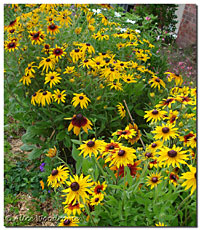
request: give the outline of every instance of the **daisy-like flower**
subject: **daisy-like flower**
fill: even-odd
[[[166,98],[168,99],[164,99],[160,102],[158,102],[160,103],[156,105],[156,109],[158,107],[162,107],[163,109],[167,106],[169,108],[171,108],[172,104],[176,102],[175,98],[171,97]]]
[[[48,58],[42,57],[43,60],[39,63],[39,68],[43,66],[42,72],[43,71],[46,69],[46,73],[47,73],[49,68],[52,70],[54,70],[56,61],[54,57],[55,56],[50,55],[52,56],[46,57]]]
[[[57,226],[69,227],[78,226],[79,220],[79,218],[75,216],[70,216],[66,217],[60,221],[59,225]]]
[[[59,105],[60,101],[64,103],[65,103],[65,101],[66,93],[65,95],[66,90],[63,90],[61,93],[59,89],[55,90],[54,89],[54,94],[52,95],[54,98],[54,100],[56,103],[57,101]]]
[[[157,126],[155,130],[151,132],[155,134],[154,138],[157,140],[158,139],[163,139],[161,140],[165,141],[170,139],[170,137],[174,139],[180,135],[177,132],[178,128],[174,128],[174,125],[170,124],[162,124],[162,126]]]
[[[5,43],[5,50],[11,52],[12,51],[16,51],[14,50],[18,49],[19,44],[18,43],[17,41],[8,41],[6,42]]]
[[[155,141],[148,146],[147,149],[153,152],[157,152],[155,151],[161,149],[162,145],[163,145],[161,141],[157,140],[159,141]]]
[[[62,184],[66,183],[66,179],[67,179],[69,175],[69,171],[68,168],[62,165],[53,170],[50,176],[48,176],[48,181],[47,179],[48,186],[51,185],[51,187],[56,188],[60,186]]]
[[[107,85],[110,86],[110,89],[114,89],[113,88],[118,91],[123,91],[122,84],[119,82],[112,82]]]
[[[47,32],[51,34],[52,35],[53,34],[54,35],[58,33],[59,31],[60,26],[57,25],[53,23],[50,25],[48,25],[47,30]]]
[[[48,154],[45,155],[51,158],[55,157],[57,153],[57,150],[55,146],[53,147],[55,148],[51,148],[48,150]]]
[[[53,57],[54,55],[54,57],[56,60],[57,61],[60,59],[58,58],[62,59],[62,57],[66,55],[66,52],[65,52],[63,47],[58,47],[56,43],[56,47],[51,49],[50,53]]]
[[[39,90],[32,95],[31,100],[31,105],[32,103],[35,107],[37,102],[38,105],[40,102],[40,98],[41,94],[40,93],[41,89]]]
[[[178,118],[179,112],[176,110],[170,110],[169,113],[170,114],[166,117],[164,118],[167,119],[169,123],[175,123]]]
[[[161,85],[164,89],[165,88],[165,84],[163,80],[156,76],[154,76],[149,80],[149,84],[151,84],[151,87],[156,88],[157,86],[160,91],[160,87]]]
[[[59,77],[60,74],[56,72],[52,72],[50,71],[47,75],[46,73],[45,82],[44,84],[50,83],[50,88],[52,88],[52,85],[56,85],[57,84],[61,82],[59,81],[63,78]]]
[[[88,102],[91,102],[89,98],[84,94],[82,93],[78,94],[74,93],[73,95],[75,95],[73,98],[71,103],[72,103],[74,107],[76,107],[80,104],[81,109],[83,109],[83,107],[87,108],[88,104]]]
[[[136,132],[133,128],[132,130],[128,125],[124,130],[118,130],[111,135],[114,136],[116,135],[119,136],[118,139],[119,140],[122,138],[129,139],[133,138],[136,134]]]
[[[193,138],[195,136],[192,130],[191,132],[186,135],[182,137],[182,136],[179,137],[180,141],[182,141],[184,146],[189,146],[187,147],[191,146],[188,144],[191,138]]]
[[[190,170],[190,172],[182,173],[182,177],[181,175],[180,179],[184,179],[186,180],[182,185],[183,187],[186,186],[185,189],[186,190],[190,189],[191,187],[191,195],[192,195],[196,188],[196,168],[190,165],[188,165],[188,166]]]
[[[44,92],[40,92],[39,103],[41,103],[43,107],[44,106],[45,106],[47,102],[48,106],[51,102],[52,100],[52,93],[48,91],[42,91]]]
[[[37,66],[32,65],[36,62],[32,62],[28,64],[28,66],[25,70],[25,74],[29,73],[30,74],[34,74],[35,72],[34,67],[38,68],[37,67]]]
[[[116,107],[118,108],[118,111],[120,115],[121,119],[123,119],[126,115],[126,111],[124,107],[120,102]]]
[[[95,186],[93,190],[94,194],[97,194],[95,195],[100,194],[104,191],[105,191],[105,190],[107,186],[105,181],[101,184],[100,184],[99,180],[98,182],[95,182]]]
[[[119,168],[121,166],[127,166],[127,164],[133,164],[133,160],[137,158],[134,153],[136,152],[135,149],[122,146],[121,145],[120,149],[119,149],[114,153],[113,153],[111,162],[109,166],[114,165]],[[105,162],[108,162],[108,159],[106,159]]]
[[[83,57],[83,51],[82,53],[81,49],[76,48],[76,49],[71,51],[70,54],[70,55],[72,58],[73,63],[75,63],[80,59]]]
[[[188,139],[187,146],[190,146],[192,148],[196,148],[197,141],[196,138],[196,134],[194,134],[194,136]]]
[[[81,209],[85,208],[84,207],[84,205],[80,203],[76,202],[73,206],[72,202],[73,204],[73,200],[71,203],[66,205],[64,208],[64,213],[66,213],[69,217],[72,213],[74,215],[78,214],[79,216],[81,213]],[[64,205],[66,202],[63,202]]]
[[[171,183],[176,187],[178,184],[179,177],[178,176],[175,172],[172,172],[169,174],[168,170],[167,172],[169,175],[170,176],[163,178],[165,179],[169,179],[169,184],[171,184]]]
[[[41,30],[37,31],[30,31],[29,33],[29,37],[32,41],[32,44],[37,44],[39,45],[44,42],[45,36],[46,36],[44,32]]]
[[[147,122],[151,120],[151,122],[153,122],[157,123],[157,121],[159,121],[163,119],[165,114],[167,114],[167,113],[166,111],[162,111],[158,109],[152,109],[154,110],[146,111],[145,110],[146,115],[144,115],[144,118],[147,118]]]
[[[158,184],[162,182],[161,179],[162,178],[161,173],[151,173],[150,176],[147,176],[148,180],[147,178],[148,181],[146,182],[147,186],[151,186],[151,189],[154,189],[152,188],[157,187]]]
[[[112,159],[113,152],[114,154],[122,145],[122,144],[118,142],[113,142],[115,141],[111,140],[110,143],[106,143],[104,146],[103,152],[102,155],[104,156],[108,156],[106,157],[111,158],[107,161],[111,161]]]
[[[129,84],[130,83],[136,83],[137,81],[132,77],[134,76],[129,74],[127,75],[123,75],[122,77],[123,81]]]
[[[84,54],[87,50],[89,52],[87,53],[93,54],[91,53],[95,53],[94,47],[89,43],[80,43],[77,45],[81,46],[81,50]]]
[[[82,29],[81,27],[77,27],[75,30],[75,33],[78,35],[81,33]]]
[[[31,82],[31,78],[35,77],[34,76],[28,73],[24,75],[19,81],[20,83],[22,81],[24,85],[28,85],[28,87]]]
[[[88,129],[91,129],[92,130],[91,126],[92,124],[88,119],[81,114],[76,114],[78,115],[75,115],[71,118],[63,118],[66,120],[71,120],[71,122],[68,128],[68,131],[71,131],[73,127],[73,130],[75,135],[79,135],[81,128],[83,128],[83,130],[87,133],[88,133]]]
[[[104,194],[100,193],[99,194],[95,194],[91,199],[90,201],[90,205],[92,205],[92,206],[100,204],[100,203],[104,198]]]
[[[183,82],[182,76],[181,75],[169,72],[165,72],[165,74],[168,74],[168,81],[171,82],[172,80],[173,79],[174,79],[177,86],[180,85],[181,86]]]
[[[85,177],[84,178],[82,173],[80,177],[77,176],[79,175],[74,175],[73,178],[70,176],[70,181],[68,181],[66,182],[69,187],[62,192],[66,193],[66,204],[68,204],[72,203],[72,205],[76,204],[76,202],[80,203],[80,199],[81,197],[84,203],[85,203],[88,198],[89,200],[89,195],[87,194],[91,194],[91,187],[95,183],[91,182],[91,179],[89,175]],[[63,196],[65,196],[64,194]]]
[[[133,129],[136,133],[135,136],[129,139],[128,138],[128,142],[132,144],[132,145],[138,141],[140,139],[141,135],[140,130],[139,130],[137,125],[134,123],[134,125],[133,125],[129,123],[128,127],[129,125],[129,129]]]
[[[75,66],[71,67],[67,66],[65,69],[65,73],[64,71],[63,74],[71,74],[75,72]]]
[[[50,45],[48,44],[44,44],[43,49],[40,51],[43,52],[46,54],[49,54],[50,50]]]
[[[172,148],[164,147],[162,148],[160,152],[157,153],[161,156],[158,157],[158,161],[160,161],[164,163],[164,165],[165,167],[167,164],[168,168],[171,164],[173,167],[177,167],[176,166],[180,168],[180,164],[188,164],[184,161],[187,160],[189,160],[188,155],[186,155],[187,151],[181,151],[182,149],[182,147],[176,147],[174,144]]]
[[[88,154],[89,156],[90,157],[91,157],[93,153],[96,158],[98,154],[98,151],[101,151],[103,147],[104,143],[102,140],[95,140],[95,138],[91,139],[93,140],[83,141],[84,144],[80,144],[82,145],[77,149],[81,150],[80,154],[79,155],[83,154],[84,159]]]

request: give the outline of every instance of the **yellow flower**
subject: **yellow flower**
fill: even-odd
[[[47,73],[49,68],[51,68],[51,70],[54,70],[55,66],[55,64],[56,60],[55,60],[54,56],[50,55],[52,56],[50,56],[46,58],[42,57],[43,60],[39,63],[39,68],[43,66],[43,70],[42,70],[43,72],[46,68],[46,73]]]
[[[168,226],[163,223],[159,222],[158,224],[155,224],[155,226]]]
[[[66,167],[62,165],[58,167],[56,168],[58,169],[54,169],[51,174],[52,175],[48,176],[48,181],[47,179],[48,186],[51,185],[51,187],[56,188],[60,186],[61,184],[65,184],[66,182],[67,177],[68,179],[69,172],[68,167]]]
[[[81,150],[80,154],[79,155],[83,154],[84,159],[88,154],[90,158],[93,153],[96,158],[98,154],[98,151],[101,151],[104,146],[104,142],[101,140],[95,140],[95,138],[91,139],[93,140],[83,141],[84,144],[80,144],[82,145],[77,149]]]
[[[52,88],[52,85],[56,85],[57,84],[61,82],[59,81],[63,78],[57,76],[61,75],[60,74],[56,72],[52,72],[50,71],[47,75],[46,73],[45,82],[44,84],[50,83],[50,88]]]
[[[123,119],[126,115],[126,111],[124,107],[120,102],[116,107],[118,108],[118,111],[120,115],[121,119]]]
[[[116,135],[119,136],[118,139],[119,140],[122,138],[129,139],[133,138],[136,134],[136,131],[128,126],[124,129],[126,130],[118,130],[112,134],[112,136]]]
[[[75,30],[75,32],[77,35],[81,33],[82,29],[81,27],[77,27]]]
[[[61,100],[64,104],[65,102],[66,93],[65,95],[66,90],[63,90],[61,93],[59,89],[55,90],[54,89],[54,94],[52,95],[54,98],[55,103],[57,100],[58,104],[59,104]]]
[[[49,157],[52,158],[55,156],[56,156],[57,152],[57,150],[55,146],[53,147],[55,148],[50,148],[48,152],[49,153],[45,155]]]
[[[69,204],[72,203],[72,205],[76,204],[76,202],[80,203],[80,198],[82,199],[84,203],[85,203],[88,198],[89,200],[89,195],[87,194],[91,194],[91,186],[95,183],[91,182],[90,174],[89,176],[83,177],[83,174],[81,174],[80,177],[78,175],[74,175],[72,178],[70,175],[70,181],[68,181],[66,182],[69,187],[61,192],[67,193],[66,194],[66,199],[65,204]],[[65,196],[64,194],[63,196]]]
[[[96,194],[92,197],[90,201],[90,205],[92,205],[92,206],[100,204],[100,203],[104,198],[104,194],[100,193],[101,194]]]
[[[43,191],[44,189],[44,183],[41,179],[40,184]]]
[[[46,105],[46,101],[48,105],[51,103],[52,97],[52,93],[48,91],[42,91],[44,92],[40,92],[40,96],[37,98],[39,99],[39,103],[43,104],[41,105],[44,106]]]
[[[151,87],[156,88],[157,86],[160,91],[160,86],[163,86],[165,89],[165,84],[163,80],[162,80],[158,77],[157,76],[153,76],[152,79],[149,80],[149,84],[151,84]]]
[[[186,190],[188,190],[191,186],[191,196],[196,188],[196,168],[190,165],[188,165],[188,166],[190,170],[190,172],[182,173],[182,177],[181,175],[180,179],[186,179],[186,180],[182,185],[183,187],[186,186],[185,189]]]
[[[157,123],[157,121],[159,121],[163,119],[165,114],[167,114],[167,113],[166,111],[162,111],[158,109],[157,110],[155,109],[149,111],[145,111],[146,115],[144,115],[144,118],[147,118],[147,122],[151,120],[153,120],[151,121]]]
[[[147,186],[151,186],[151,189],[154,189],[152,188],[157,187],[158,184],[162,182],[161,179],[162,178],[161,173],[150,173],[150,176],[147,176],[148,180],[147,183],[146,181]]]
[[[82,107],[87,108],[88,104],[88,102],[91,102],[89,98],[84,94],[82,93],[78,94],[74,93],[73,95],[75,95],[75,98],[74,96],[72,100],[71,104],[72,103],[74,107],[76,107],[80,104],[81,109],[82,109],[84,108]]]
[[[71,203],[66,205],[64,208],[64,213],[66,213],[69,217],[71,214],[76,215],[76,212],[79,216],[81,213],[81,209],[84,208],[84,205],[80,203],[76,202],[74,205],[72,204],[73,200]],[[62,203],[65,204],[65,202]]]
[[[79,220],[79,218],[75,216],[69,216],[67,217],[66,217],[60,221],[59,225],[57,226],[68,227],[78,226]]]

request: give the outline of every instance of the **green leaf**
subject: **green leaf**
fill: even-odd
[[[64,140],[66,136],[66,132],[63,130],[57,134],[56,138],[59,142],[60,141]]]
[[[71,139],[71,141],[75,144],[81,145],[81,142],[80,141],[75,139]]]
[[[30,151],[36,148],[36,146],[35,145],[31,145],[25,144],[19,148],[23,151]]]
[[[134,109],[135,113],[140,116],[143,117],[145,114],[146,113],[142,110],[138,109]]]
[[[78,174],[79,173],[82,166],[83,161],[83,157],[81,156],[79,156],[80,151],[76,149],[75,143],[74,145],[73,143],[72,152],[72,156],[76,161],[76,173]]]
[[[40,157],[41,153],[42,155],[42,150],[40,149],[34,149],[30,154],[29,152],[28,159],[31,160],[35,159],[39,157]]]

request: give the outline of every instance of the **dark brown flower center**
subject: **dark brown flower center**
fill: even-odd
[[[176,181],[176,177],[175,174],[170,174],[170,179],[171,179]]]
[[[194,175],[194,176],[196,180],[196,172]]]
[[[87,63],[88,62],[87,58],[85,61],[84,59],[84,63]]]
[[[73,182],[70,187],[71,187],[71,190],[74,191],[78,191],[80,186],[79,185],[77,182]]]
[[[99,198],[97,198],[96,197],[95,202],[98,202],[99,200]]]
[[[168,155],[169,157],[173,157],[177,156],[177,152],[174,150],[170,150],[169,152],[168,150]]]
[[[48,57],[46,60],[46,62],[50,62],[51,61]]]
[[[11,48],[15,47],[15,43],[14,42],[10,42],[12,43],[9,43],[8,47]]]
[[[158,111],[157,110],[153,110],[152,113],[153,115],[157,115],[158,113]]]
[[[154,183],[156,183],[158,181],[158,177],[154,177],[150,180]]]
[[[13,29],[9,31],[11,32],[9,33],[13,33],[15,30],[15,29]]]
[[[114,149],[115,148],[112,144],[111,146],[110,144],[109,149]]]
[[[75,49],[75,52],[79,52],[79,49]]]
[[[54,78],[54,76],[50,76],[52,77],[49,79],[53,80]]]
[[[129,77],[127,80],[128,81],[130,81]]]
[[[90,44],[88,43],[86,43],[86,46],[90,46]]]
[[[169,132],[169,128],[168,127],[164,127],[163,129],[162,127],[162,132],[164,133],[168,133]]]
[[[72,222],[68,219],[67,219],[64,221],[64,225],[68,225]]]
[[[154,148],[158,145],[155,143],[154,143],[150,146],[153,148]]]
[[[36,95],[36,93],[34,93],[33,96],[34,98]]]
[[[100,62],[96,62],[97,65],[100,65]]]
[[[51,174],[53,175],[51,176],[54,176],[58,174],[58,170],[53,170]]]
[[[105,51],[104,53],[103,51],[102,55],[106,55]]]
[[[33,36],[33,38],[38,38],[39,37],[39,33],[35,33]]]
[[[148,152],[144,155],[148,158],[152,157],[152,153]]]
[[[84,97],[83,96],[79,96],[79,98],[81,101]]]
[[[173,101],[173,99],[168,99],[167,98],[166,103],[169,103]]]
[[[96,192],[97,190],[97,193],[101,193],[101,188],[97,188]]]
[[[123,150],[119,150],[118,155],[119,156],[123,156],[125,153],[125,151]]]
[[[120,133],[124,135],[128,133],[126,131],[122,131],[122,132]]]
[[[114,68],[111,68],[110,71],[114,71]]]
[[[45,45],[45,49],[49,49],[49,45]]]
[[[53,30],[57,27],[53,24],[49,26],[49,29]]]
[[[160,79],[158,77],[155,81],[159,83],[160,81]]]
[[[87,144],[88,147],[93,147],[95,144],[95,142],[93,141],[89,141]]]
[[[76,114],[76,118],[80,120],[84,117],[83,116],[82,114],[78,114],[77,116]]]
[[[43,93],[44,96],[48,94],[47,93],[46,91],[44,92]]]
[[[61,52],[61,50],[59,49],[55,49],[54,52],[56,54],[60,54]]]
[[[61,95],[59,93],[58,98],[61,98]]]

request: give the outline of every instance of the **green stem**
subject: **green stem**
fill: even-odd
[[[82,145],[81,133],[79,133],[79,140]]]
[[[189,194],[180,204],[177,209],[177,210],[175,214],[179,213],[178,212],[186,201],[187,201],[188,198],[192,196]]]
[[[71,174],[72,176],[73,174],[73,173],[70,167],[65,161],[60,158],[61,157],[56,156],[56,158],[65,164],[68,168]]]
[[[95,161],[97,165],[102,173],[104,177],[107,177],[107,175],[99,163],[95,156],[94,157]]]
[[[140,183],[141,178],[143,178],[146,171],[148,167],[148,161],[146,161],[145,164],[143,171],[138,180],[135,187],[134,191],[135,193]]]

